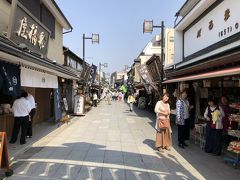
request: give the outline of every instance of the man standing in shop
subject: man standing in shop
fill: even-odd
[[[14,117],[14,125],[10,142],[8,142],[12,144],[16,142],[20,128],[21,126],[21,133],[20,144],[24,144],[26,143],[26,139],[25,141],[28,126],[29,122],[29,114],[31,110],[30,104],[29,103],[27,99],[26,99],[28,95],[27,92],[23,91],[21,94],[20,98],[16,99],[13,104],[12,108]]]
[[[28,95],[26,99],[27,99],[29,103],[31,108],[31,112],[29,114],[30,116],[29,123],[26,136],[29,138],[33,137],[32,136],[32,124],[34,116],[35,116],[36,110],[35,100],[33,96],[29,93],[28,94]]]

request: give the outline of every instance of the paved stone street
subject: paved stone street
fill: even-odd
[[[230,165],[224,164],[223,157],[218,157],[206,154],[197,146],[189,142],[189,147],[184,150],[177,147],[176,138],[174,133],[174,148],[169,152],[160,153],[153,150],[155,137],[155,131],[153,127],[155,116],[144,110],[140,110],[135,107],[134,112],[130,112],[127,104],[123,102],[114,102],[108,106],[106,101],[102,101],[98,108],[93,108],[85,117],[81,117],[59,133],[51,137],[52,139],[48,141],[41,140],[35,145],[24,153],[15,158],[13,166],[15,175],[7,179],[27,180],[25,179],[125,179],[131,180],[138,179],[144,180],[149,179],[213,179],[222,180],[227,179],[236,180],[240,178],[240,173],[239,169],[233,169]]]

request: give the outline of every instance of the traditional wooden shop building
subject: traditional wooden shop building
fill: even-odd
[[[1,106],[0,115],[0,131],[7,131],[8,135],[10,135],[13,124],[13,116],[10,108],[14,100],[19,94],[22,88],[34,96],[37,108],[37,113],[33,121],[33,124],[43,121],[58,121],[62,116],[61,96],[60,92],[59,81],[64,78],[65,79],[78,80],[80,76],[79,74],[63,66],[64,62],[62,46],[63,48],[63,30],[71,31],[72,27],[55,2],[56,1],[40,0],[29,1],[27,0],[0,0],[0,69],[0,102]]]
[[[173,68],[168,70],[166,73],[167,78],[164,82],[167,88],[175,87],[177,93],[177,90],[187,89],[190,102],[194,105],[195,109],[193,121],[199,122],[203,119],[203,115],[207,105],[207,98],[215,98],[220,102],[221,96],[228,96],[232,114],[239,112],[240,96],[240,25],[240,16],[239,11],[240,1],[230,0],[202,0],[198,1],[194,0],[188,0],[176,14],[179,20],[175,27],[175,44],[174,63]]]

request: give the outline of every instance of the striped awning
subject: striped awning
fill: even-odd
[[[235,68],[220,70],[212,72],[210,72],[194,75],[187,76],[173,79],[170,79],[163,82],[164,83],[166,84],[167,83],[181,82],[188,81],[198,80],[202,79],[206,79],[218,77],[228,76],[235,75],[239,74],[240,76],[240,67],[235,67]]]

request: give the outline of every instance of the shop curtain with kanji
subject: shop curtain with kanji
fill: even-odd
[[[0,88],[5,95],[18,96],[20,95],[20,67],[21,66],[8,63],[1,61],[0,62],[0,82],[1,80],[0,84],[1,84]]]

